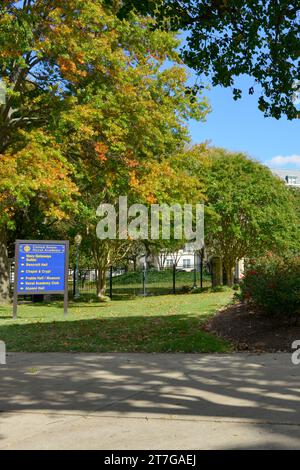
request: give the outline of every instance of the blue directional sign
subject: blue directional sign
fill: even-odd
[[[18,245],[16,264],[17,276],[17,294],[22,295],[34,293],[38,294],[53,293],[65,293],[67,248],[66,243],[28,242],[20,242]]]

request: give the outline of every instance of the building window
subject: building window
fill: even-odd
[[[183,268],[190,268],[191,266],[191,260],[189,259],[183,259]]]
[[[287,184],[294,185],[298,184],[297,183],[297,177],[295,176],[286,176],[286,178]]]
[[[167,259],[166,262],[166,267],[172,267],[173,265],[173,263],[171,259]]]

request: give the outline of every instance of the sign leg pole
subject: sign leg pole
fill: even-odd
[[[19,270],[18,261],[19,245],[18,241],[16,241],[15,248],[15,258],[14,277],[14,284],[13,303],[13,319],[16,320],[17,318],[18,297],[18,268]]]
[[[14,294],[13,307],[13,319],[16,320],[17,318],[17,305],[18,307],[17,300],[17,295]]]
[[[64,316],[67,316],[68,312],[68,292],[65,292],[64,295]]]

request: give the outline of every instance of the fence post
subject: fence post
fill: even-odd
[[[109,279],[109,286],[110,290],[109,291],[109,296],[112,301],[112,295],[113,295],[112,291],[113,287],[113,268],[114,267],[110,266]]]
[[[195,251],[194,252],[194,263],[193,280],[193,289],[197,288],[197,264],[196,259],[197,261],[197,255]]]
[[[143,296],[144,296],[148,295],[146,293],[146,278],[147,268],[147,264],[145,263],[143,267],[142,275],[143,287]]]
[[[200,259],[200,286],[202,290],[203,288],[203,250],[201,250]]]
[[[173,265],[173,294],[176,294],[176,266],[174,262]]]

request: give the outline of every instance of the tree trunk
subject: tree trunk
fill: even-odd
[[[212,279],[212,286],[215,287],[222,285],[223,281],[222,270],[222,261],[220,257],[215,256],[211,259]]]
[[[7,245],[7,233],[5,227],[0,227],[0,303],[7,303],[9,300],[9,265]]]
[[[105,297],[106,287],[106,269],[98,268],[97,271],[97,278],[96,283],[97,293],[97,297],[100,301],[101,300]]]
[[[234,282],[234,266],[228,265],[225,266],[226,278],[226,285],[230,287],[232,287]]]

